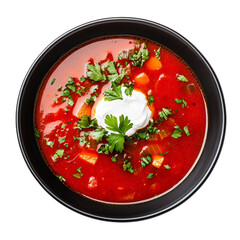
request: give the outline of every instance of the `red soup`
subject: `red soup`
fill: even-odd
[[[141,201],[162,195],[175,187],[186,177],[197,162],[203,148],[207,129],[207,111],[203,93],[196,78],[191,70],[181,59],[168,49],[148,40],[129,37],[117,37],[100,39],[81,46],[68,54],[57,63],[50,71],[46,77],[38,96],[36,104],[35,121],[36,125],[35,132],[43,155],[49,167],[60,181],[74,191],[87,197],[102,201],[116,203]]]

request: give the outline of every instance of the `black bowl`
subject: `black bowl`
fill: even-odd
[[[177,33],[170,29],[157,23],[141,19],[129,18],[112,18],[93,21],[75,28],[64,34],[54,41],[43,51],[30,68],[25,78],[20,91],[17,104],[16,119],[17,134],[21,150],[25,160],[30,170],[34,176],[46,191],[57,200],[71,209],[79,213],[96,218],[100,219],[116,221],[127,221],[143,219],[161,214],[179,205],[191,196],[203,183],[207,179],[215,164],[220,153],[224,138],[226,123],[226,116],[223,95],[217,78],[209,64],[199,51],[187,40]],[[72,49],[87,41],[97,38],[112,35],[129,35],[141,37],[149,39],[159,43],[170,49],[182,58],[191,68],[199,80],[205,94],[208,111],[208,132],[205,146],[201,156],[197,164],[185,180],[170,192],[156,199],[136,204],[124,205],[108,204],[88,199],[72,191],[58,180],[53,174],[46,164],[39,149],[33,132],[34,124],[33,116],[36,97],[42,82],[44,78],[53,65],[63,56]]]

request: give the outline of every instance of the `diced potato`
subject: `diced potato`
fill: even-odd
[[[150,70],[159,70],[162,66],[162,64],[160,60],[155,57],[150,57],[150,58],[146,63],[147,68]]]
[[[92,175],[89,179],[88,186],[88,188],[92,189],[97,187],[98,183],[95,177],[93,176]]]
[[[93,152],[87,151],[82,151],[79,155],[80,158],[93,165],[95,164],[98,158],[98,154]]]
[[[143,72],[144,73],[141,73],[135,77],[136,84],[137,83],[143,85],[144,85],[148,84],[150,80],[147,74]]]
[[[159,168],[160,168],[164,160],[164,156],[156,155],[152,155],[152,160],[153,158],[152,164],[154,167]]]

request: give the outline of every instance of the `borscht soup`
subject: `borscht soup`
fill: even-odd
[[[36,101],[34,121],[35,125],[34,131],[44,159],[55,176],[67,187],[83,196],[99,201],[111,203],[133,203],[158,197],[170,191],[184,180],[197,163],[204,146],[207,130],[207,110],[203,92],[197,79],[190,67],[178,56],[169,49],[159,44],[146,39],[123,36],[96,39],[74,49],[59,60],[48,73],[43,82]]]

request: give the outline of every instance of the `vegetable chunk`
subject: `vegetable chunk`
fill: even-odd
[[[144,85],[148,84],[150,80],[147,74],[143,72],[143,73],[140,74],[135,77],[135,81],[139,84]]]
[[[82,151],[79,155],[80,158],[93,165],[95,165],[96,162],[98,158],[98,154],[88,151]]]
[[[155,57],[151,57],[146,63],[147,68],[150,70],[160,70],[158,69],[162,68],[162,64],[160,60]]]

